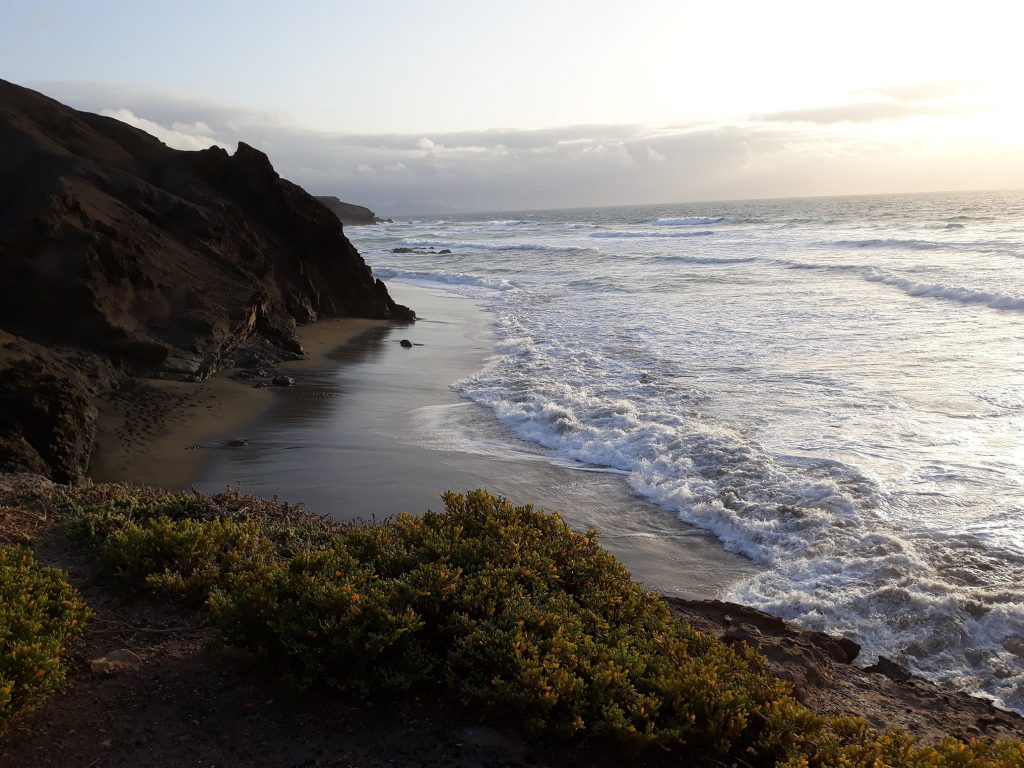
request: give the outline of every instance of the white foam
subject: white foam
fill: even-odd
[[[438,283],[450,286],[469,286],[497,291],[509,291],[516,287],[508,280],[500,278],[487,278],[474,275],[455,272],[406,270],[390,268],[378,268],[373,271],[376,277],[423,283]]]
[[[1011,310],[1024,310],[1024,297],[1008,295],[956,286],[949,286],[939,283],[921,283],[872,268],[866,268],[861,271],[864,279],[897,287],[911,296],[937,298],[954,301],[963,304],[980,304],[994,309]]]
[[[842,273],[854,273],[866,281],[893,286],[914,297],[942,299],[968,305],[983,305],[994,309],[1020,311],[1024,309],[1024,297],[940,283],[921,282],[871,266],[852,264],[829,264],[776,260],[776,262],[790,269],[809,270],[821,270]]]

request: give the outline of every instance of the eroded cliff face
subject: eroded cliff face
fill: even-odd
[[[344,234],[339,219],[299,187],[279,177],[265,154],[243,143],[233,155],[218,147],[196,152],[171,150],[152,136],[113,119],[74,110],[35,92],[0,80],[0,330],[0,368],[9,378],[0,390],[0,470],[47,468],[48,474],[66,480],[81,477],[88,465],[88,449],[50,451],[31,436],[44,418],[23,409],[25,387],[32,389],[32,369],[61,382],[52,397],[66,403],[84,402],[122,373],[200,379],[218,369],[239,345],[260,337],[286,350],[300,351],[294,326],[321,318],[347,316],[413,320],[413,311],[394,302]],[[49,408],[50,433],[75,432],[74,444],[92,447],[88,423],[72,428],[74,406]]]

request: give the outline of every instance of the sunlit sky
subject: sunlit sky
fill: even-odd
[[[106,113],[152,132],[171,146],[188,149],[246,141],[267,151],[279,172],[313,191],[367,203],[384,213],[423,210],[528,208],[777,196],[1024,187],[1024,135],[1019,53],[1024,8],[1011,2],[728,2],[455,2],[262,2],[0,2],[0,75],[82,109]]]

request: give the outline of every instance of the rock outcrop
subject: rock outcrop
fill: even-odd
[[[769,671],[793,684],[795,696],[817,714],[840,716],[864,716],[876,729],[903,728],[926,743],[936,742],[949,734],[964,740],[983,736],[1021,738],[1024,734],[1024,717],[995,708],[989,701],[937,685],[915,676],[885,657],[870,667],[854,666],[861,648],[850,640],[799,627],[782,619],[742,605],[719,601],[698,601],[667,597],[666,601],[673,614],[701,631],[709,633],[733,645],[746,644],[757,648],[765,655]]]
[[[316,198],[333,213],[345,225],[369,225],[381,223],[385,221],[390,222],[390,218],[386,220],[380,218],[369,208],[345,202],[334,196],[317,196]]]
[[[413,320],[414,312],[395,303],[345,236],[338,218],[302,189],[277,175],[265,154],[241,142],[233,155],[218,147],[195,152],[172,150],[150,135],[111,118],[76,111],[38,93],[0,80],[0,327],[0,470],[37,470],[64,481],[79,479],[87,468],[93,435],[89,408],[92,397],[124,374],[200,379],[223,366],[242,345],[257,338],[294,353],[301,352],[294,326],[324,317],[353,316]]]

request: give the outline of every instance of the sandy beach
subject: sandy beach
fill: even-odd
[[[474,300],[408,286],[392,286],[397,299],[415,308],[421,318],[413,327],[359,319],[328,320],[300,329],[306,359],[281,364],[281,373],[294,377],[295,386],[257,388],[222,371],[200,383],[139,379],[101,404],[99,436],[90,473],[94,481],[124,481],[174,489],[191,487],[211,493],[235,486],[244,492],[301,502],[313,511],[344,519],[385,519],[403,510],[416,513],[439,508],[441,492],[482,487],[509,498],[559,511],[576,529],[598,528],[604,544],[640,578],[662,593],[691,598],[713,598],[758,568],[747,559],[724,551],[715,539],[632,494],[622,476],[570,463],[554,463],[538,447],[519,440],[482,408],[453,392],[451,384],[481,368],[495,348],[489,316]],[[409,349],[398,343],[406,337],[415,345]],[[232,448],[235,439],[247,444]]]
[[[247,382],[233,379],[230,370],[220,372],[199,383],[154,379],[136,379],[99,403],[97,439],[90,469],[90,477],[97,482],[130,482],[172,489],[188,487],[208,460],[210,451],[225,448],[227,443],[261,418],[273,402],[272,388],[256,388]],[[299,337],[307,354],[305,360],[291,362],[281,366],[285,372],[323,365],[330,352],[368,330],[381,326],[383,321],[345,318],[325,321],[300,328]]]
[[[129,467],[121,479],[216,492],[232,486],[248,493],[300,501],[313,511],[344,519],[384,519],[402,511],[416,513],[439,508],[442,492],[482,487],[512,499],[559,511],[576,529],[598,528],[605,546],[653,589],[682,597],[715,597],[759,567],[747,559],[724,551],[717,540],[632,494],[623,477],[569,462],[555,464],[538,447],[517,439],[484,409],[458,396],[450,384],[482,368],[495,346],[488,314],[472,300],[403,285],[391,286],[397,299],[415,308],[421,319],[413,326],[345,321],[318,324],[302,331],[308,359],[281,367],[296,379],[295,387],[254,390],[230,380],[212,382],[206,405],[183,409],[171,432],[160,440],[161,451]],[[206,419],[237,390],[245,390],[214,425]],[[246,446],[225,449],[224,440],[246,439]],[[398,342],[407,337],[415,346],[404,349]],[[208,447],[187,452],[183,448],[198,443]]]

